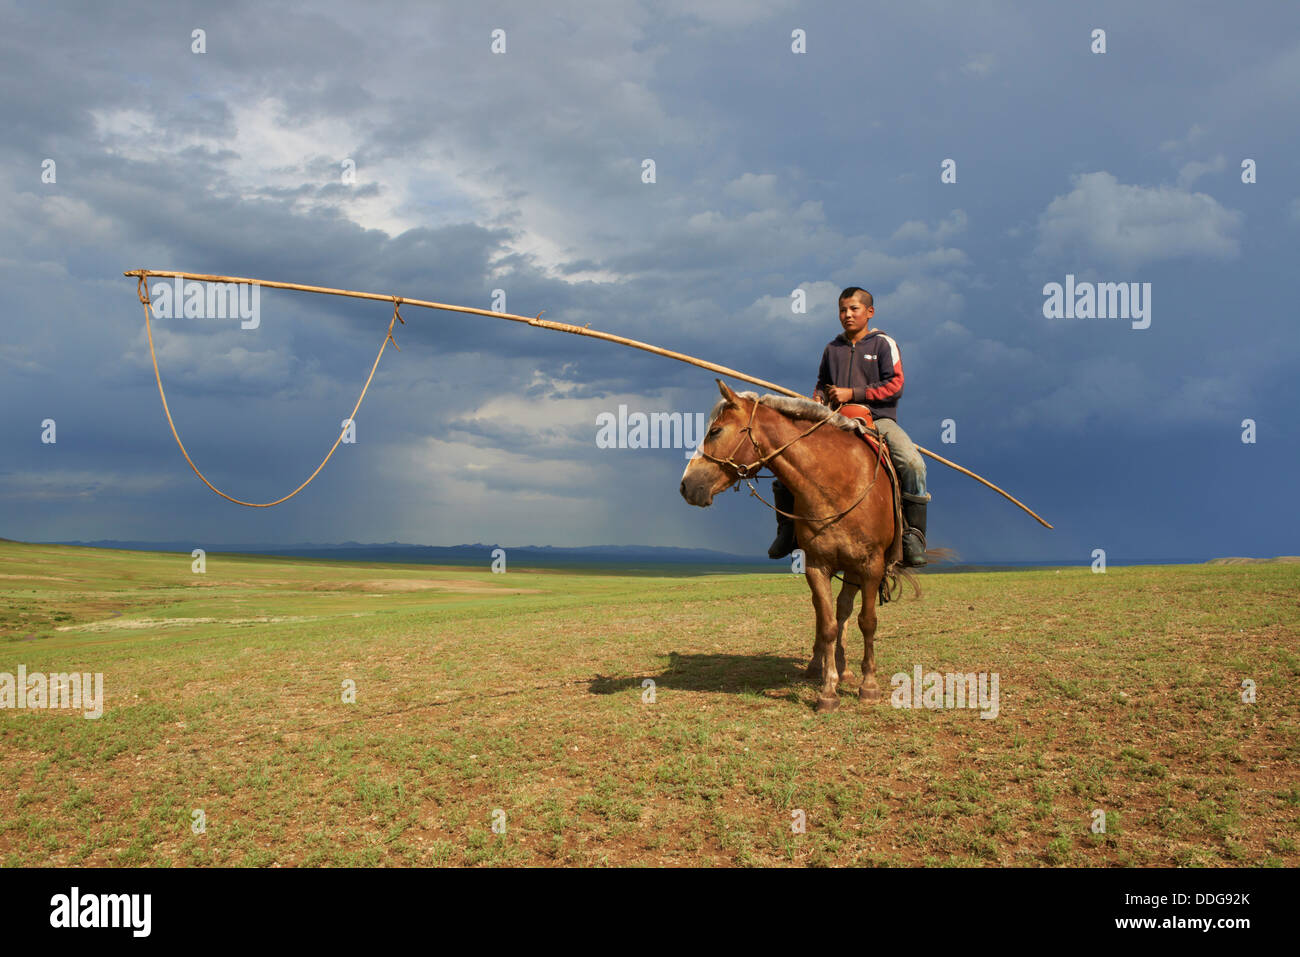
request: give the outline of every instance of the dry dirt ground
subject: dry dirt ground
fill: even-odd
[[[0,865],[897,865],[1296,866],[1300,797],[1300,565],[1284,563],[1061,570],[925,576],[923,599],[905,598],[882,609],[877,651],[884,701],[866,706],[847,688],[837,713],[813,715],[816,687],[801,677],[811,648],[811,612],[803,579],[788,575],[624,576],[516,569],[499,576],[482,569],[335,563],[209,555],[206,574],[192,574],[189,556],[0,543],[0,673],[102,672],[104,716],[90,721],[74,710],[0,708]],[[893,708],[890,677],[922,671],[999,675],[998,717],[989,720],[977,708]],[[848,652],[856,673],[862,642],[851,626]]]

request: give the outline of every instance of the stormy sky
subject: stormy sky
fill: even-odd
[[[0,186],[0,536],[24,540],[191,540],[201,548],[242,541],[676,545],[758,553],[772,537],[771,514],[742,493],[699,511],[678,496],[683,450],[598,448],[596,416],[616,410],[706,412],[718,397],[710,372],[616,346],[492,319],[408,308],[356,422],[357,434],[303,493],[276,509],[245,509],[217,498],[190,472],[165,425],[140,310],[127,268],[175,269],[342,287],[489,308],[499,288],[510,311],[603,329],[709,359],[810,394],[822,348],[838,331],[836,293],[852,283],[874,292],[877,325],[899,341],[907,380],[899,420],[917,442],[1001,484],[1057,525],[1050,532],[975,482],[930,462],[930,539],[973,561],[1087,561],[1101,547],[1111,563],[1300,553],[1298,510],[1288,496],[1300,463],[1296,251],[1300,230],[1300,8],[1291,5],[942,3],[405,3],[1,3]],[[296,488],[334,441],[382,342],[391,307],[293,292],[263,291],[259,325],[185,318],[156,321],[157,354],[175,421],[197,465],[234,497],[265,502]],[[1048,318],[1043,288],[1074,282],[1150,284],[1148,328],[1122,318]],[[793,290],[804,290],[807,313],[792,312]]]

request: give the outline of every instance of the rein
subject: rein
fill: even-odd
[[[699,454],[713,463],[736,470],[739,480],[744,480],[749,487],[751,496],[779,514],[794,519],[818,523],[830,522],[843,517],[860,505],[874,485],[878,477],[884,447],[883,440],[878,442],[872,478],[857,499],[847,508],[833,515],[817,518],[788,513],[763,499],[750,480],[759,477],[759,473],[770,461],[826,423],[834,413],[827,409],[827,415],[790,441],[766,455],[752,433],[757,410],[761,402],[761,397],[755,399],[748,421],[731,452],[725,460],[706,453],[701,445]],[[740,463],[735,461],[735,456],[747,437],[760,457],[754,463]]]

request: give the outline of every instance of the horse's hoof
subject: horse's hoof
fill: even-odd
[[[812,662],[807,668],[804,673],[805,678],[812,679],[820,679],[822,676],[822,670],[820,666]]]
[[[875,702],[881,700],[881,693],[878,687],[868,687],[864,685],[859,688],[858,695],[860,701]]]
[[[816,713],[827,713],[837,709],[840,703],[838,697],[819,697],[816,707]]]
[[[842,687],[857,681],[856,677],[851,670],[845,670],[839,674],[839,683]]]

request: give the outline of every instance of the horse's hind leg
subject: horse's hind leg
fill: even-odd
[[[876,604],[878,589],[884,573],[884,556],[878,553],[872,560],[869,566],[869,575],[864,576],[863,597],[862,607],[858,617],[858,623],[864,637],[864,657],[862,663],[862,679],[858,690],[859,700],[876,702],[881,696],[876,678],[876,665],[874,647],[874,640],[877,624]]]

